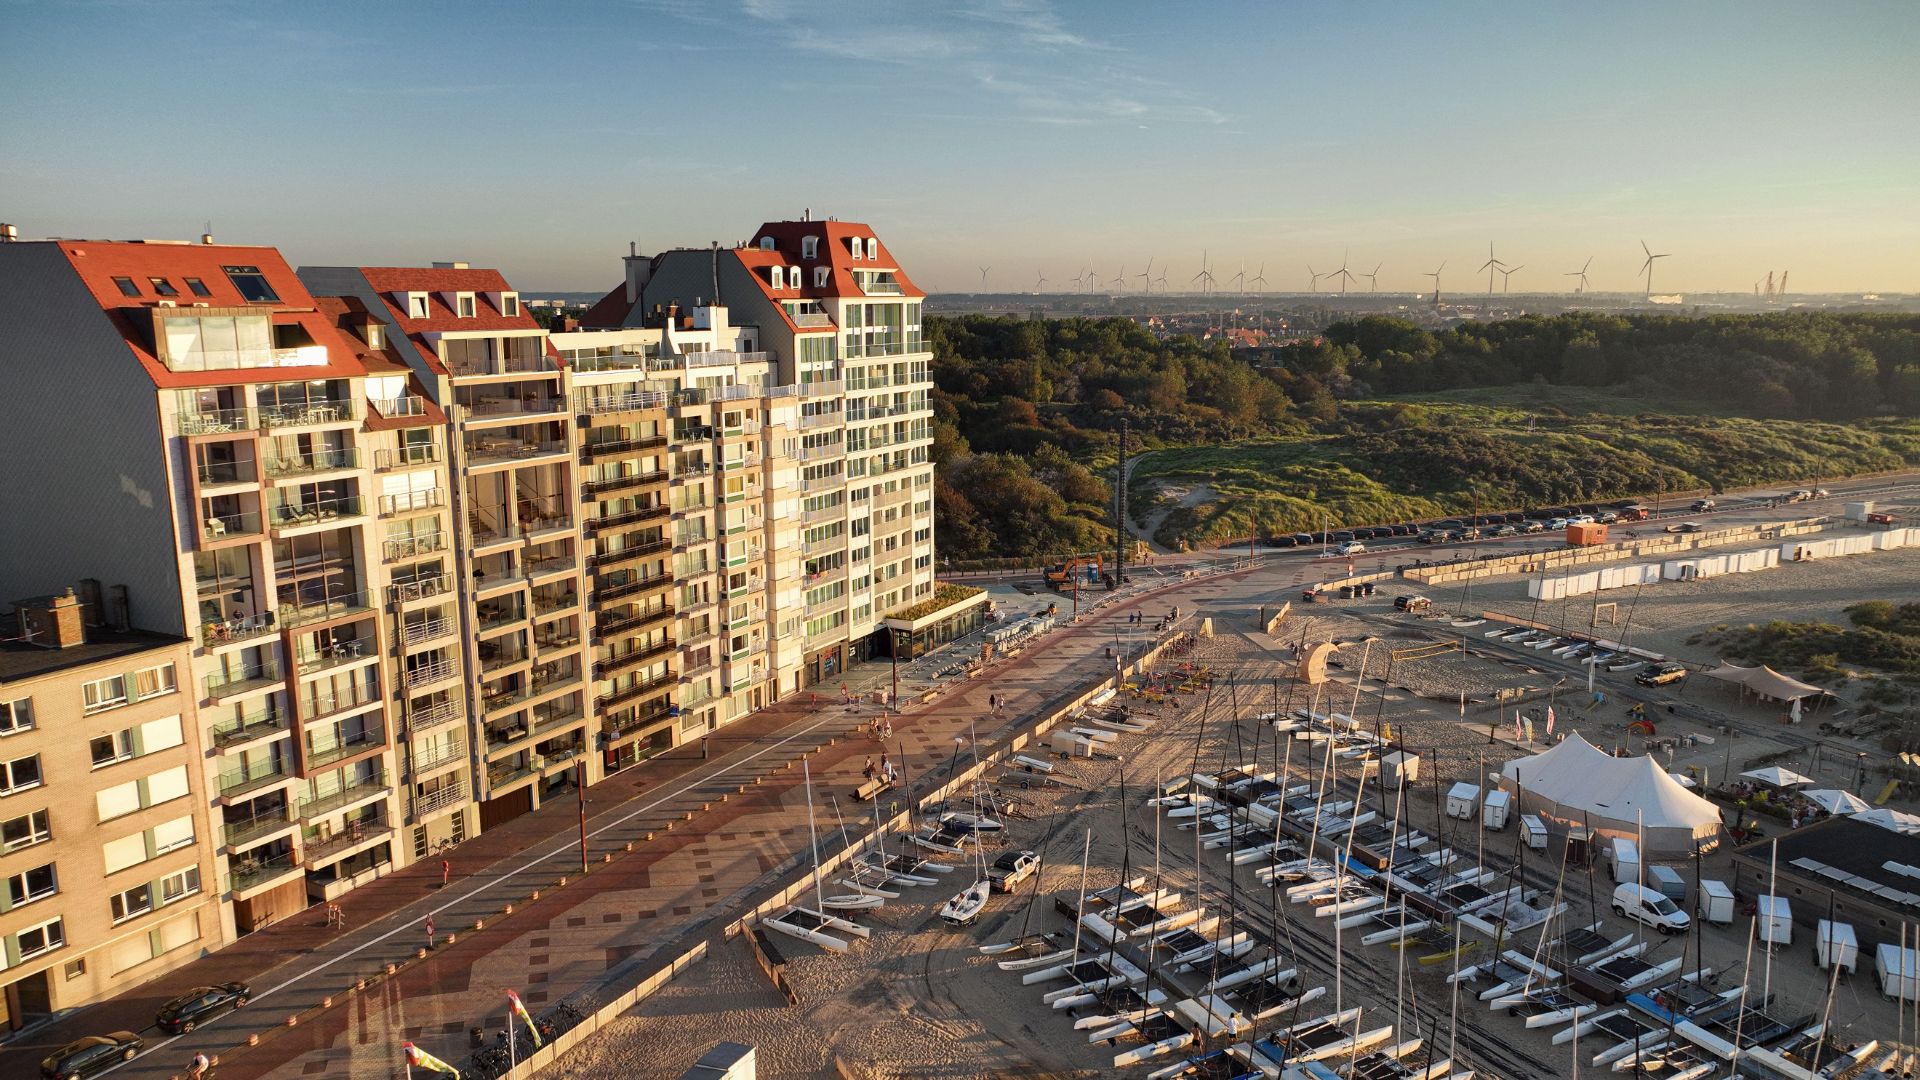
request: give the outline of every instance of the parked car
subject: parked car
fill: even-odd
[[[1668,533],[1693,533],[1703,531],[1704,526],[1697,522],[1681,522],[1665,526],[1664,531]]]
[[[1512,524],[1500,524],[1490,530],[1489,535],[1495,537],[1507,537],[1516,535],[1519,532],[1518,527]]]
[[[1548,522],[1547,527],[1547,531],[1557,531],[1564,530],[1569,523],[1569,519],[1565,517],[1555,517]]]
[[[1665,685],[1677,681],[1686,675],[1687,670],[1683,664],[1667,662],[1651,667],[1637,674],[1634,681],[1640,685],[1650,687]]]
[[[1004,893],[1012,892],[1029,876],[1034,873],[1038,865],[1038,855],[1032,850],[1012,850],[1001,853],[987,873],[993,890]]]
[[[1715,508],[1717,504],[1714,499],[1697,499],[1692,505],[1692,510],[1698,512],[1710,510]],[[1800,492],[1794,492],[1793,497],[1794,501],[1799,501]]]
[[[176,1035],[191,1032],[198,1025],[246,1005],[252,996],[246,983],[231,982],[217,986],[204,986],[196,988],[170,1000],[160,1009],[155,1023],[165,1034]]]
[[[1351,540],[1340,545],[1337,553],[1345,557],[1362,553],[1366,550],[1365,544],[1357,540]]]
[[[1298,546],[1298,540],[1292,535],[1276,536],[1267,538],[1265,542],[1267,546],[1279,548],[1290,548]]]
[[[119,1031],[105,1036],[89,1036],[67,1044],[41,1061],[41,1072],[44,1077],[66,1080],[95,1075],[121,1062],[133,1060],[144,1046],[144,1041],[132,1032]]]
[[[1399,537],[1408,537],[1416,535],[1418,531],[1418,527],[1410,523],[1392,525],[1391,530],[1394,536]]]
[[[1568,526],[1577,525],[1592,524],[1596,523],[1595,517],[1589,514],[1579,514],[1567,518],[1566,522]]]
[[[1652,888],[1634,882],[1618,885],[1614,892],[1612,905],[1615,913],[1656,928],[1664,935],[1686,932],[1691,926],[1690,916],[1671,899]]]
[[[1521,532],[1529,534],[1534,534],[1544,532],[1546,527],[1542,522],[1534,520],[1529,520],[1520,527]]]
[[[1352,541],[1355,538],[1352,530],[1341,530],[1331,533],[1331,541],[1338,543],[1344,543]]]
[[[1308,533],[1294,534],[1292,538],[1297,546],[1307,546],[1316,542],[1314,534]]]
[[[1595,516],[1595,522],[1602,524],[1614,524],[1619,522],[1620,518],[1619,513],[1612,511],[1603,511]]]
[[[1823,487],[1815,490],[1812,494],[1815,499],[1831,497],[1831,492]]]

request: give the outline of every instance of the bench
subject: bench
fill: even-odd
[[[893,786],[884,778],[876,777],[865,781],[854,790],[853,797],[856,801],[866,802],[871,801],[889,789]]]

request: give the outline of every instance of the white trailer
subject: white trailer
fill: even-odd
[[[1448,817],[1460,819],[1471,819],[1475,814],[1480,793],[1480,789],[1477,785],[1465,782],[1458,782],[1450,789],[1447,797],[1446,812]]]
[[[1697,908],[1699,916],[1706,922],[1724,926],[1732,924],[1734,915],[1734,897],[1729,887],[1722,881],[1710,879],[1701,880]]]
[[[1512,800],[1509,792],[1497,789],[1488,792],[1484,800],[1482,811],[1482,824],[1487,830],[1497,831],[1503,829],[1507,823]]]
[[[1906,1001],[1920,1000],[1920,950],[1899,947],[1893,944],[1884,943],[1879,945],[1876,954],[1876,965],[1882,994],[1888,998]]]
[[[1640,879],[1639,856],[1637,846],[1634,841],[1623,837],[1615,837],[1612,841],[1609,857],[1609,870],[1613,881],[1617,883],[1638,883]]]
[[[1857,971],[1858,945],[1853,927],[1849,924],[1822,919],[1818,921],[1815,951],[1816,964],[1824,971],[1837,967],[1849,975]]]
[[[1528,814],[1521,817],[1522,832],[1528,847],[1535,850],[1543,850],[1547,847],[1548,837],[1547,829],[1541,818],[1536,815]]]
[[[1757,899],[1757,938],[1766,947],[1790,946],[1792,939],[1792,920],[1791,905],[1786,897],[1770,894],[1761,894]]]

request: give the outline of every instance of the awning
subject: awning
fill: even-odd
[[[1760,696],[1783,701],[1790,701],[1827,695],[1828,690],[1784,675],[1767,666],[1745,667],[1724,663],[1720,667],[1704,672],[1704,676],[1723,682],[1735,683]]]

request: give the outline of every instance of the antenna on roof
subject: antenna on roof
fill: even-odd
[[[811,207],[807,207],[803,209],[803,213],[802,222],[811,222]]]
[[[711,241],[712,304],[716,306],[720,305],[720,295],[718,275],[719,255],[719,241]]]

